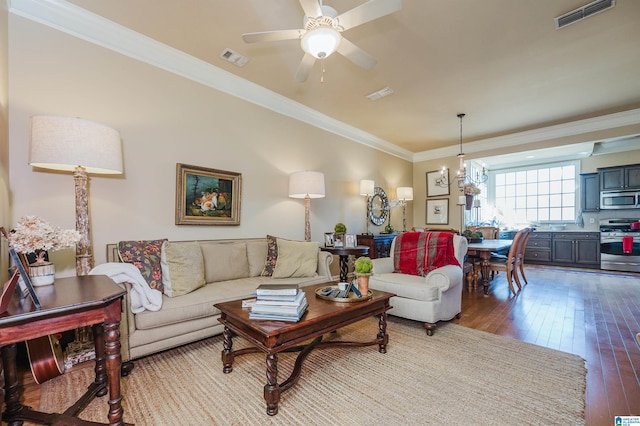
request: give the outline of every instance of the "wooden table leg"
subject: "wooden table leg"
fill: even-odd
[[[267,414],[274,417],[278,412],[278,406],[280,398],[280,387],[278,386],[277,379],[278,372],[277,367],[278,353],[273,354],[267,354],[266,359],[266,369],[267,383],[264,387],[264,397],[267,404]]]
[[[490,260],[491,252],[484,251],[479,253],[482,260],[481,265],[481,271],[484,294],[487,295],[489,294],[490,274]]]
[[[233,372],[233,367],[234,355],[232,350],[233,340],[233,332],[229,328],[225,326],[223,332],[223,349],[221,355],[223,366],[223,373],[227,374]]]
[[[20,402],[19,386],[17,378],[16,360],[17,352],[17,345],[14,343],[1,347],[2,361],[4,371],[4,375],[5,407],[6,405],[5,411],[2,416],[5,419],[11,418],[22,411],[25,407]],[[24,423],[21,421],[8,422],[8,426],[18,426]]]
[[[388,336],[386,332],[387,320],[386,322],[387,316],[386,311],[381,313],[379,317],[379,332],[377,336],[377,339],[379,343],[379,352],[385,354],[386,352],[386,347],[388,343]]]
[[[340,277],[340,281],[343,282],[347,282],[348,278],[348,272],[349,256],[347,255],[339,255]]]
[[[110,425],[124,425],[123,418],[124,411],[122,405],[122,397],[120,387],[121,350],[120,339],[120,326],[119,322],[107,323],[104,324],[104,341],[106,356],[106,370],[108,378],[109,398],[109,410],[108,417]],[[119,308],[119,304],[116,306]]]

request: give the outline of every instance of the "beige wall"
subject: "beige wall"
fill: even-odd
[[[161,238],[184,239],[238,238],[263,236],[268,233],[289,238],[304,238],[304,201],[287,198],[288,175],[294,171],[311,170],[325,172],[327,198],[311,200],[311,228],[313,241],[323,241],[323,232],[332,231],[336,221],[345,222],[349,233],[364,232],[365,202],[359,193],[359,179],[373,179],[393,196],[396,186],[412,185],[412,164],[193,82],[16,16],[11,16],[9,47],[10,174],[13,222],[24,215],[39,215],[54,224],[68,228],[74,228],[74,193],[72,175],[32,169],[28,164],[29,117],[35,114],[54,114],[76,116],[101,122],[119,130],[123,141],[125,175],[117,177],[93,176],[90,181],[90,206],[96,264],[105,261],[105,244],[119,240]],[[241,226],[178,226],[174,224],[176,162],[242,173]],[[76,273],[72,249],[53,253],[60,276]],[[401,228],[402,215],[394,212],[393,225]]]
[[[420,162],[414,164],[413,178],[414,184],[414,201],[413,210],[414,226],[424,226],[426,207],[426,173],[439,170],[444,166],[450,169],[450,177],[453,181],[455,177],[455,172],[458,168],[458,158],[454,156],[447,158],[441,158],[433,160]],[[639,149],[620,153],[593,156],[581,159],[580,172],[583,173],[595,172],[599,167],[606,167],[627,164],[633,164],[640,163],[640,146]],[[448,226],[459,229],[461,225],[461,221],[462,209],[456,205],[458,198],[461,194],[454,183],[451,187],[449,198],[449,222]],[[498,155],[514,152],[512,148],[506,148],[496,153]],[[585,219],[590,218],[594,218],[596,224],[599,215],[591,213],[585,216]],[[620,215],[629,214],[626,210]],[[611,214],[611,211],[604,214]],[[481,156],[485,156],[484,152]]]
[[[8,15],[6,2],[0,2],[0,226],[6,226],[10,221],[9,178],[9,154],[7,113],[8,105]],[[8,263],[8,256],[5,255],[7,246],[3,238],[0,238],[0,279],[5,280]]]

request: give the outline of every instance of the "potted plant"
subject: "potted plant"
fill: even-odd
[[[342,223],[341,224],[340,222],[335,225],[334,230],[334,244],[336,244],[336,247],[343,247],[344,243],[344,234],[345,234],[347,230],[346,226]]]
[[[482,232],[478,231],[473,231],[469,229],[467,229],[463,232],[462,236],[464,236],[471,243],[475,243],[482,242],[484,237],[483,236]]]
[[[356,259],[354,266],[354,272],[357,278],[358,289],[361,293],[363,297],[367,297],[369,289],[368,290],[369,282],[369,278],[372,274],[373,266],[373,262],[369,257],[365,256],[361,256]]]

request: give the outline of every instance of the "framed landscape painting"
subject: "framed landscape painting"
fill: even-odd
[[[436,199],[426,200],[426,224],[448,224],[449,220],[448,217],[448,208],[449,198],[445,199]]]
[[[240,225],[241,185],[241,174],[238,173],[178,163],[176,167],[176,208],[175,221],[176,225]]]

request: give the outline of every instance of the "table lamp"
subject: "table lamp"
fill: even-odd
[[[398,187],[396,192],[397,198],[400,202],[402,206],[403,212],[403,232],[406,232],[406,205],[407,201],[413,201],[413,187]]]
[[[366,230],[365,234],[370,236],[369,227],[369,221],[370,209],[369,203],[370,197],[374,194],[375,186],[375,182],[372,180],[360,180],[360,195],[365,196],[366,206],[366,215],[365,220],[366,226]]]
[[[310,221],[309,217],[310,211],[310,198],[321,198],[325,197],[325,189],[324,174],[320,172],[308,171],[301,171],[290,174],[289,183],[289,197],[294,198],[303,198],[305,207],[305,241],[311,241]]]
[[[31,118],[31,144],[29,164],[34,167],[73,172],[75,188],[76,229],[82,237],[76,246],[76,272],[78,276],[88,275],[93,266],[93,258],[91,246],[88,201],[88,174],[121,174],[123,170],[121,143],[120,135],[118,131],[103,124],[75,117],[48,115],[36,115]]]

